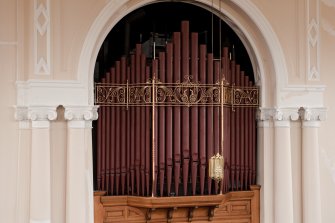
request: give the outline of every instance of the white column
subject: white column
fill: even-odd
[[[67,171],[66,194],[66,223],[93,223],[94,219],[93,200],[93,177],[92,154],[92,142],[91,138],[92,120],[97,120],[97,106],[88,107],[72,106],[74,107],[67,106],[65,109],[65,119],[68,120],[67,143]]]
[[[301,109],[300,113],[302,121],[302,177],[303,185],[302,183],[303,197],[303,223],[310,223],[321,222],[321,207],[320,184],[320,177],[319,154],[318,130],[320,126],[320,121],[325,119],[325,109]]]
[[[274,185],[274,223],[294,223],[293,206],[292,176],[291,146],[290,123],[291,120],[297,120],[299,117],[298,110],[282,109],[277,109],[273,117],[274,119]]]
[[[32,131],[31,146],[31,165],[30,198],[30,223],[51,223],[51,191],[50,154],[50,121],[56,119],[57,115],[55,107],[28,107],[28,116],[31,120]]]
[[[18,122],[18,163],[17,167],[18,169],[17,176],[18,184],[17,182],[16,214],[15,212],[16,218],[16,222],[28,223],[30,216],[30,208],[29,210],[30,202],[29,198],[30,196],[30,168],[31,146],[31,130],[30,121],[28,118],[28,107],[18,106],[15,109],[15,118]]]
[[[265,223],[274,221],[273,204],[273,127],[270,121],[273,110],[261,108],[258,112],[257,117],[258,122],[257,145],[257,180],[257,184],[261,185],[260,196],[260,222]]]

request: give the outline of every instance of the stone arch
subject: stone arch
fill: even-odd
[[[287,84],[288,73],[285,60],[284,54],[277,37],[266,18],[252,2],[243,0],[221,1],[221,3],[217,0],[196,0],[192,1],[180,0],[182,2],[193,4],[213,12],[227,23],[237,34],[246,48],[253,67],[256,82],[260,87],[260,107],[265,108],[271,108],[280,107],[280,92]],[[117,0],[119,1],[109,1],[94,21],[88,32],[79,58],[78,71],[78,78],[85,87],[86,91],[85,100],[90,106],[94,104],[94,90],[93,75],[96,58],[102,44],[104,40],[112,28],[125,16],[135,10],[146,5],[157,2],[153,0],[125,1]],[[270,178],[272,177],[266,176],[267,172],[263,171],[265,158],[264,156],[257,161],[260,167],[259,178]],[[264,201],[270,202],[271,197],[263,197],[261,200],[261,214],[264,210]],[[258,150],[262,155],[265,150],[265,143],[259,142]],[[266,148],[272,151],[274,148]]]
[[[278,103],[279,91],[286,84],[288,75],[284,55],[279,42],[274,32],[265,17],[253,3],[249,1],[238,0],[221,2],[209,0],[197,0],[190,2],[182,0],[180,2],[186,2],[190,4],[194,4],[211,11],[228,23],[241,39],[247,50],[252,63],[256,82],[261,88],[261,99],[260,103],[261,107],[276,107]],[[78,79],[86,86],[87,92],[87,101],[89,105],[93,105],[94,101],[93,82],[93,74],[96,58],[99,50],[105,38],[110,31],[124,16],[141,7],[155,2],[152,0],[143,0],[141,1],[109,1],[94,21],[87,35],[80,55],[78,67]]]

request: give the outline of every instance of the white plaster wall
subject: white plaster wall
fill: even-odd
[[[323,222],[328,223],[335,222],[335,213],[333,208],[335,205],[335,143],[334,139],[335,111],[335,65],[334,61],[335,55],[335,0],[322,0],[321,9],[321,58],[321,77],[323,82],[327,84],[327,88],[325,92],[325,105],[328,110],[327,122],[322,123],[319,135],[320,137],[320,152],[321,190],[322,206]]]
[[[52,72],[49,77],[34,75],[32,69],[32,31],[33,0],[0,0],[0,122],[4,127],[0,129],[0,222],[17,223],[17,218],[16,214],[25,215],[29,209],[27,198],[17,197],[22,195],[22,191],[29,191],[29,181],[23,180],[27,187],[18,184],[19,162],[20,157],[29,158],[29,130],[22,139],[19,134],[18,124],[13,117],[13,105],[17,104],[15,85],[15,80],[44,79],[61,81],[68,80],[76,81],[79,75],[78,68],[81,53],[90,28],[103,7],[111,1],[99,0],[67,0],[51,1],[51,23],[52,29],[51,36]],[[319,98],[311,95],[311,104],[324,105],[328,110],[328,118],[322,125],[320,129],[320,147],[322,211],[323,223],[330,223],[335,222],[335,213],[332,209],[335,205],[335,146],[333,128],[335,124],[335,99],[335,68],[334,64],[335,52],[335,0],[314,0],[320,3],[320,38],[320,81],[308,82],[306,74],[306,52],[304,43],[306,34],[301,25],[307,25],[304,19],[307,0],[295,1],[287,0],[281,1],[253,0],[268,21],[275,33],[284,52],[288,70],[288,84],[294,85],[305,84],[317,86],[324,83],[327,87],[324,95]],[[52,205],[53,209],[52,216],[54,222],[61,223],[65,221],[66,148],[66,122],[60,118],[51,125],[51,137]],[[308,99],[309,92],[299,92],[293,91],[281,98],[283,104],[301,106],[300,96]],[[77,90],[69,93],[78,97],[78,104],[84,104],[88,102],[82,99],[81,95],[87,96],[85,86],[80,85]],[[32,94],[32,101],[38,103],[44,98],[49,98],[57,104],[57,94],[53,93],[49,95]],[[292,149],[301,146],[297,139],[300,135],[298,126],[294,126],[292,133]],[[299,149],[292,151],[292,158],[299,161]],[[264,64],[270,64],[274,63],[268,57],[260,58]],[[137,0],[123,6],[123,10],[127,11],[131,5],[141,1]],[[256,27],[244,20],[243,25],[250,29]],[[120,10],[111,16],[116,20],[120,17]],[[118,5],[126,0],[113,0],[113,4]],[[69,82],[58,82],[58,88]],[[20,159],[24,164],[29,166],[29,161]],[[267,75],[273,74],[274,70],[269,69]],[[294,180],[294,185],[298,185],[300,181]],[[24,211],[18,211],[17,207],[22,207]],[[261,39],[258,44],[263,44],[265,40]],[[67,98],[63,97],[61,101],[67,102]],[[294,163],[293,168],[298,168],[298,164]],[[250,33],[251,36],[257,36],[257,33]],[[267,104],[273,104],[272,99]],[[294,177],[299,173],[294,172]],[[209,2],[204,0],[198,2]],[[261,55],[270,55],[266,53]]]
[[[1,125],[0,132],[0,198],[0,222],[15,222],[17,191],[17,169],[19,137],[18,136],[18,124],[14,119],[13,110],[14,112],[13,106],[16,102],[16,92],[15,88],[16,72],[17,63],[16,62],[17,51],[16,42],[16,2],[9,0],[1,0],[0,3],[0,121]]]

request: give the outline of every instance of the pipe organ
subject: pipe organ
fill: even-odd
[[[95,83],[95,104],[100,105],[96,131],[96,146],[95,179],[96,190],[104,191],[110,196],[160,197],[201,196],[213,196],[235,191],[249,190],[256,182],[256,140],[255,109],[258,105],[259,90],[252,81],[242,70],[239,64],[231,58],[228,47],[223,47],[219,58],[214,58],[213,53],[208,53],[206,44],[199,44],[198,33],[189,32],[189,21],[181,21],[181,32],[174,32],[170,41],[166,42],[165,50],[154,52],[153,58],[145,57],[141,44],[137,44],[133,53],[127,57],[121,57],[99,82]],[[210,170],[219,176],[211,176]],[[149,215],[150,211],[145,213],[147,221]],[[213,163],[210,159],[217,159]]]

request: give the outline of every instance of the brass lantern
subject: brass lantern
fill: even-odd
[[[224,157],[218,153],[216,155],[212,156],[209,160],[209,177],[217,181],[221,181],[223,179],[224,175]]]

